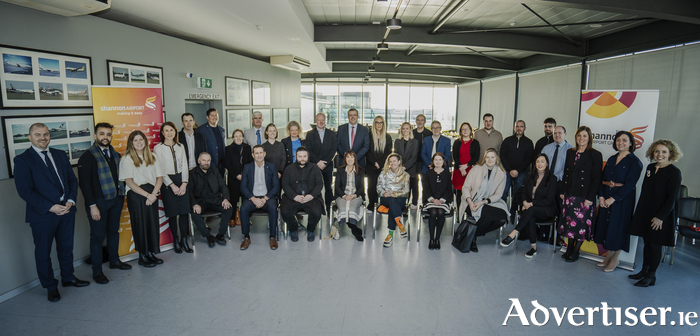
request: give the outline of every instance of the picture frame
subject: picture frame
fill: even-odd
[[[117,61],[115,60],[107,60],[108,81],[108,85],[113,86],[147,87],[152,88],[160,88],[162,92],[162,105],[165,106],[164,97],[164,87],[163,68],[158,66],[145,65],[141,64]]]
[[[2,108],[65,108],[92,107],[92,70],[90,57],[63,53],[10,46],[0,45],[0,58],[2,58],[2,69],[0,73],[0,86],[1,96],[0,104]]]
[[[276,125],[278,129],[284,129],[287,125],[289,121],[287,108],[274,108],[273,111],[273,121],[275,125]]]
[[[295,120],[301,124],[301,109],[299,108],[289,108],[288,117],[289,121],[294,120]]]
[[[251,109],[226,109],[226,130],[227,138],[232,138],[232,134],[235,129],[240,129],[244,131],[251,127]]]
[[[79,157],[94,143],[94,121],[93,114],[64,114],[62,115],[55,115],[5,116],[1,117],[2,122],[3,134],[5,134],[5,149],[9,175],[13,177],[14,162],[13,158],[31,147],[31,144],[27,136],[31,125],[35,123],[40,122],[44,124],[49,128],[51,136],[49,147],[62,150],[68,155],[71,165],[77,165]]]
[[[253,80],[252,83],[252,88],[253,106],[267,105],[271,105],[271,84],[268,82],[257,81]]]
[[[235,105],[247,106],[251,105],[250,102],[251,93],[250,88],[250,80],[226,76],[225,78],[226,96],[226,105],[229,106],[237,106]]]

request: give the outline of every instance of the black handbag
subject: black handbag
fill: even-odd
[[[462,253],[469,253],[471,245],[473,241],[477,230],[476,221],[474,217],[468,216],[465,212],[464,218],[458,227],[455,233],[453,238],[452,245]]]

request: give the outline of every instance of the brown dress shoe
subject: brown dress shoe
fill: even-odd
[[[246,250],[249,246],[251,243],[251,242],[250,238],[244,238],[240,246],[240,250]]]
[[[234,221],[233,219],[229,221],[229,227],[235,227],[236,225],[235,219]]]
[[[270,246],[271,250],[276,250],[278,247],[278,243],[275,237],[270,237]]]

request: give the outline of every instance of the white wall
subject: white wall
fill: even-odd
[[[107,70],[106,63],[108,59],[163,67],[166,119],[180,125],[180,115],[184,112],[186,95],[193,92],[218,94],[225,98],[224,77],[229,76],[271,82],[272,93],[270,108],[300,107],[300,73],[272,67],[267,63],[114,22],[91,16],[66,18],[0,2],[0,44],[80,55],[92,57],[93,85],[107,85]],[[25,203],[18,196],[12,179],[0,180],[0,190],[3,200],[0,204],[0,279],[0,295],[33,281],[37,278],[33,256],[33,246],[30,228],[24,221]],[[77,261],[88,255],[89,231],[82,195],[78,196],[74,257]],[[92,113],[91,109],[1,109],[2,116],[14,115],[41,115],[83,113]],[[214,88],[210,90],[196,88],[194,79],[188,79],[183,76],[187,72],[214,80]],[[7,177],[7,162],[3,153],[0,157],[0,178]],[[4,133],[0,142],[4,146]],[[54,267],[59,266],[54,257]],[[226,122],[222,116],[220,123]]]
[[[477,82],[458,86],[457,120],[456,127],[458,129],[462,122],[469,122],[472,126],[474,128],[478,126],[480,117],[479,112],[480,104],[481,86],[481,82]]]
[[[504,138],[513,134],[513,129],[515,109],[516,85],[517,76],[513,75],[492,80],[483,80],[481,106],[481,116],[487,113],[491,113],[494,117],[494,128],[502,133]],[[483,127],[483,121],[479,120],[478,125],[479,129]]]

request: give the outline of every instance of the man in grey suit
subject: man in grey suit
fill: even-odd
[[[244,131],[244,142],[248,144],[252,147],[256,145],[262,145],[266,141],[264,136],[263,119],[262,113],[259,111],[253,111],[253,127]]]
[[[352,150],[356,153],[358,163],[363,169],[365,166],[365,156],[369,149],[369,130],[364,126],[358,123],[359,112],[355,108],[348,109],[348,115],[349,123],[339,126],[337,137],[338,149],[338,157],[343,159],[346,151]]]
[[[322,173],[325,191],[325,200],[327,212],[330,212],[330,205],[333,200],[333,191],[331,185],[333,170],[333,161],[337,152],[337,136],[334,131],[325,128],[326,122],[326,116],[322,113],[318,113],[315,119],[316,123],[316,127],[308,132],[306,136],[305,145],[309,152],[309,162],[318,166]]]

